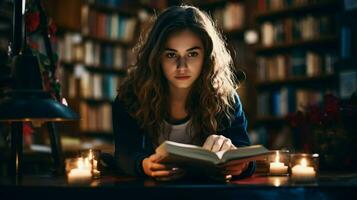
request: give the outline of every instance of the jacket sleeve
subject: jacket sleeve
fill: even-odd
[[[241,102],[238,96],[236,96],[236,103],[234,115],[234,119],[231,123],[229,127],[227,129],[223,130],[221,134],[226,137],[231,139],[232,142],[236,147],[247,146],[251,145],[247,130],[247,126],[248,122],[244,113]],[[254,173],[255,169],[255,162],[250,162],[248,168],[240,175],[237,178],[250,176]]]
[[[135,119],[130,116],[120,101],[118,97],[114,101],[112,108],[113,126],[115,146],[115,157],[116,163],[121,171],[122,171],[126,174],[136,176],[143,176],[145,175],[142,168],[142,160],[150,155],[150,153],[145,151],[144,146],[144,138],[140,131],[139,125]]]

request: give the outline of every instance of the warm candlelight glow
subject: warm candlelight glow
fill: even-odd
[[[88,157],[90,161],[91,159],[92,161],[93,157],[92,149],[89,150],[89,154]]]
[[[87,158],[83,159],[81,156],[77,161],[77,168],[71,169],[69,173],[68,174],[68,179],[69,183],[83,183],[88,182],[91,178],[92,177],[91,170],[91,166]]]
[[[79,157],[76,162],[76,168],[70,169],[69,173],[67,174],[68,176],[68,181],[71,183],[81,183],[90,181],[92,178],[98,178],[100,175],[100,171],[98,171],[98,161],[95,157],[93,152],[90,148],[88,155],[85,157]]]
[[[276,163],[280,162],[279,152],[277,150],[276,153],[275,162],[278,162]]]
[[[313,167],[309,166],[308,165],[308,160],[307,162],[306,158],[302,158],[300,162],[300,164],[296,165],[292,168],[292,176],[294,180],[299,181],[311,181],[315,179],[316,173],[315,169]]]
[[[288,167],[283,164],[285,163],[280,162],[280,160],[279,151],[276,151],[275,160],[275,162],[271,162],[270,165],[270,173],[274,175],[279,175],[286,174],[288,169]]]
[[[300,162],[303,167],[306,167],[307,166],[307,162],[305,158],[302,158],[301,162]]]

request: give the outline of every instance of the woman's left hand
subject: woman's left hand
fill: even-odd
[[[225,137],[221,135],[210,135],[206,140],[203,146],[203,148],[214,152],[222,151],[231,149],[235,149],[236,148],[232,143],[230,139]]]
[[[242,172],[246,170],[249,164],[249,162],[246,162],[242,163],[237,163],[230,165],[222,166],[221,169],[221,173],[224,175],[228,175],[237,176],[241,174]]]

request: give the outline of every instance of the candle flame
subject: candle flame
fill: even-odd
[[[276,163],[280,162],[280,158],[279,153],[280,152],[276,151],[276,155],[275,160]]]
[[[92,149],[89,150],[89,154],[88,157],[90,161],[91,159],[92,161],[93,157]]]
[[[276,178],[275,180],[274,178],[274,184],[273,182],[274,186],[278,187],[282,184],[281,183],[280,179]]]
[[[302,158],[301,163],[302,166],[305,167],[307,166],[307,162],[306,158]]]
[[[82,169],[83,169],[84,165],[83,158],[81,157],[82,158],[78,158],[77,164],[77,168]]]

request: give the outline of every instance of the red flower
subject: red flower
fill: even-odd
[[[28,41],[29,46],[33,49],[34,49],[38,50],[39,48],[39,47],[38,43],[30,41]]]
[[[35,31],[39,26],[40,22],[40,16],[39,12],[30,12],[26,14],[26,31],[30,33]]]
[[[339,107],[340,109],[339,101],[336,96],[330,95],[326,95],[325,98],[324,111],[325,115],[324,116],[327,123],[330,122],[336,121],[339,117]]]
[[[288,121],[289,121],[291,126],[295,128],[303,124],[304,120],[304,115],[301,111],[297,111],[296,113],[289,114],[288,117]]]
[[[26,135],[31,135],[34,131],[32,127],[30,122],[27,122],[23,123],[23,134]]]
[[[53,19],[50,19],[49,22],[48,28],[48,32],[51,37],[55,36],[56,31],[57,33],[57,28],[56,24],[55,24]]]
[[[319,125],[320,123],[322,118],[320,110],[318,106],[316,105],[314,105],[310,107],[308,115],[308,119],[312,124]]]
[[[325,96],[325,105],[324,109],[327,114],[336,114],[339,110],[339,103],[338,99],[334,96],[329,94]]]
[[[43,73],[43,77],[44,87],[45,91],[50,91],[51,89],[51,85],[49,76],[49,72],[48,71],[44,71]]]

